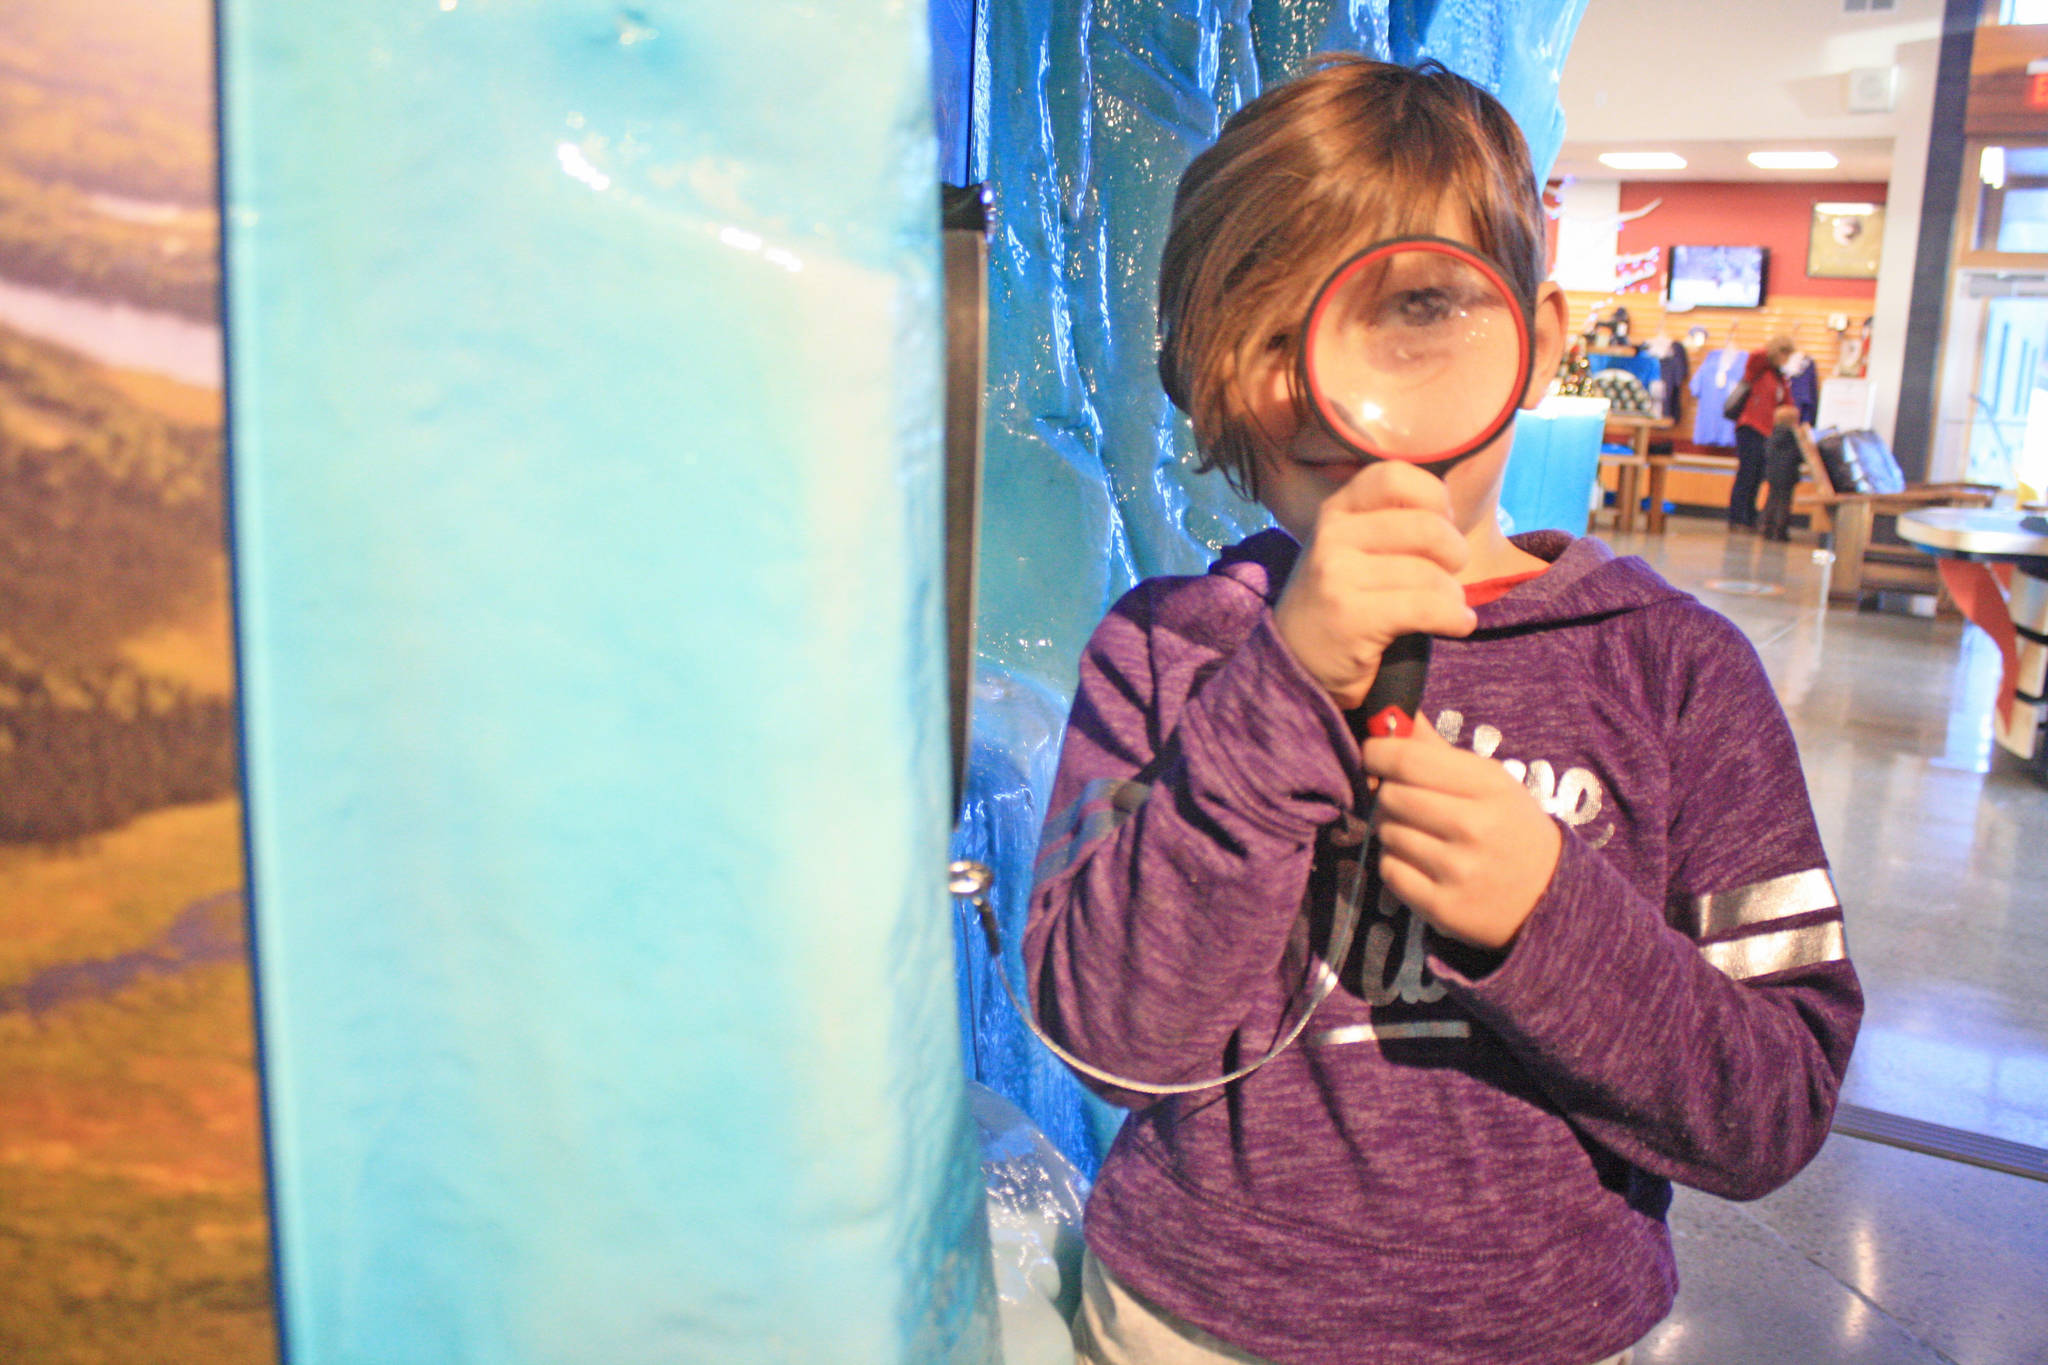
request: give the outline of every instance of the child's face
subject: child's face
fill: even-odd
[[[1301,542],[1309,539],[1321,503],[1364,467],[1359,455],[1312,421],[1298,420],[1290,394],[1293,354],[1276,349],[1245,380],[1246,401],[1258,448],[1260,501],[1282,527]],[[1492,524],[1502,474],[1513,439],[1512,424],[1498,438],[1449,469],[1443,478],[1451,493],[1452,519],[1464,534]],[[1533,407],[1540,399],[1560,356],[1565,322],[1563,297],[1554,284],[1545,283],[1538,294],[1534,364],[1522,407]],[[1436,225],[1437,234],[1452,240],[1470,241],[1464,214],[1448,209]]]

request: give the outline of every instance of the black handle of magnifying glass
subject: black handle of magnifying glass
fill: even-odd
[[[1389,731],[1373,729],[1373,721],[1390,707],[1399,710],[1407,724],[1393,733],[1406,734],[1417,717],[1431,653],[1432,636],[1416,633],[1397,636],[1382,654],[1374,681],[1362,703],[1344,714],[1355,739],[1360,741]],[[1370,802],[1361,774],[1358,792],[1360,809],[1369,808]]]

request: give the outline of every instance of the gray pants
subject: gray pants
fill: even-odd
[[[1107,1273],[1091,1251],[1085,1255],[1082,1274],[1082,1301],[1072,1329],[1078,1365],[1267,1365],[1271,1363],[1226,1345],[1203,1330],[1139,1298]],[[1591,1365],[1628,1365],[1631,1353],[1626,1351]]]

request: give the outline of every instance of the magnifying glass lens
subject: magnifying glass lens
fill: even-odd
[[[1496,271],[1479,257],[1449,243],[1426,242],[1374,248],[1347,262],[1325,285],[1312,309],[1305,338],[1304,362],[1310,398],[1331,432],[1370,456],[1428,465],[1471,453],[1498,433],[1519,402],[1529,363],[1529,339],[1522,312]]]

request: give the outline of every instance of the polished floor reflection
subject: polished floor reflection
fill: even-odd
[[[1869,997],[1866,1021],[1844,1094],[1860,1106],[2041,1148],[2048,1146],[2048,784],[1992,746],[1989,715],[1999,662],[1990,641],[1958,619],[1824,607],[1827,564],[1817,561],[1811,536],[1776,545],[1699,518],[1674,518],[1662,536],[1607,537],[1735,619],[1756,645],[1798,735],[1814,804],[1849,918],[1850,946]],[[1638,1353],[1639,1365],[1740,1365],[1744,1362],[1952,1362],[1956,1365],[2041,1365],[2048,1360],[2048,1184],[1837,1135],[1809,1172],[1772,1197],[1744,1207],[1685,1192],[1673,1214],[1686,1284],[1677,1313]]]
[[[1637,1349],[1634,1365],[2039,1365],[2048,1360],[2048,1184],[1838,1135],[1800,1177],[1764,1200],[1743,1206],[1681,1190],[1671,1216],[1683,1283],[1674,1314]]]

